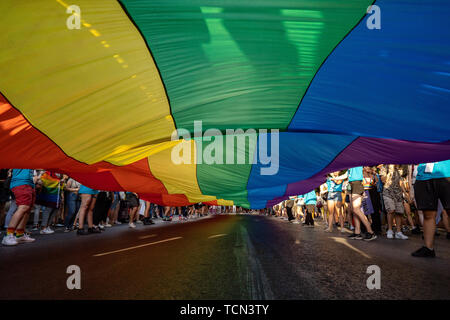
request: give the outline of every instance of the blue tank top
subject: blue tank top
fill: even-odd
[[[362,181],[363,179],[363,167],[361,166],[357,167],[356,167],[349,169],[349,177],[348,175],[349,182],[356,181]]]

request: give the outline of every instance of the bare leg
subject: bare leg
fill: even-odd
[[[442,212],[442,218],[444,226],[447,232],[450,232],[450,228],[448,216],[447,211],[444,209]]]
[[[335,202],[330,200],[326,203],[328,203],[329,214],[328,219],[328,228],[324,231],[331,232],[333,229],[333,221],[336,207],[335,206]]]
[[[393,229],[393,219],[394,221],[393,217],[394,213],[392,210],[392,212],[388,212],[387,215],[388,231],[390,230],[391,232]]]
[[[138,207],[132,207],[131,209],[130,207],[129,216],[129,222],[130,224],[133,223],[137,212]]]
[[[22,229],[24,230],[28,221],[29,216],[30,212],[30,210],[26,211],[28,212],[25,212],[22,218],[17,227],[17,229]]]
[[[84,227],[84,222],[86,215],[86,214],[89,209],[92,198],[92,195],[88,194],[81,194],[81,204],[77,215],[79,220],[79,229],[83,229]]]
[[[367,219],[367,218],[362,211],[361,208],[362,197],[360,196],[352,195],[351,198],[352,203],[353,211],[355,214],[355,222],[357,221],[356,217],[360,218],[359,219],[364,225],[369,233],[373,233],[373,231]],[[360,231],[360,227],[359,224],[357,229],[355,225],[355,229]],[[357,233],[359,232],[354,231]]]
[[[18,227],[26,213],[30,210],[30,206],[24,205],[19,205],[17,209],[13,215],[9,223],[8,228],[14,229],[18,229]]]
[[[423,234],[425,245],[428,249],[433,249],[435,232],[436,228],[436,211],[423,211],[424,215],[423,230]]]
[[[95,205],[96,201],[96,197],[93,197],[92,195],[92,199],[90,203],[88,213],[87,212],[88,227],[91,228],[93,227],[93,212]]]
[[[336,210],[338,214],[338,217],[341,229],[344,228],[344,213],[342,205],[343,204],[339,201],[337,201],[336,204]]]
[[[412,218],[410,205],[405,200],[403,203],[404,207],[407,217],[408,222],[413,229],[415,226],[414,222]]]

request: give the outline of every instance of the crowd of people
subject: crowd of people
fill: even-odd
[[[408,240],[408,234],[419,235],[423,234],[424,246],[411,254],[417,257],[435,257],[434,242],[437,222],[447,230],[447,239],[450,239],[450,230],[447,212],[450,208],[450,160],[416,165],[380,165],[372,167],[356,167],[329,174],[325,183],[305,194],[294,196],[272,207],[257,211],[258,213],[283,217],[292,222],[313,228],[317,219],[324,220],[326,228],[324,232],[332,232],[336,227],[343,233],[350,231],[350,239],[371,241],[385,235],[389,239]],[[8,246],[35,241],[25,229],[32,219],[31,231],[38,231],[42,234],[54,234],[53,228],[63,227],[65,232],[75,231],[79,235],[86,235],[103,232],[107,228],[127,222],[130,228],[136,228],[136,224],[151,225],[157,217],[165,221],[172,221],[175,214],[182,221],[212,213],[250,212],[248,209],[225,206],[211,206],[201,203],[183,207],[162,206],[140,199],[137,193],[129,192],[115,192],[94,190],[65,175],[43,170],[21,169],[0,169],[0,224],[6,231],[1,244]]]
[[[85,235],[101,233],[107,228],[125,223],[131,228],[136,228],[137,224],[148,225],[154,224],[154,219],[170,222],[176,214],[179,220],[183,221],[204,216],[209,213],[224,213],[233,211],[229,207],[211,206],[202,203],[198,203],[191,206],[179,207],[161,206],[139,198],[138,194],[131,192],[115,192],[95,190],[83,185],[66,175],[44,170],[20,169],[0,169],[0,226],[7,231],[1,243],[5,246],[14,246],[21,243],[30,243],[36,241],[26,230],[28,225],[31,232],[38,232],[43,235],[49,235],[55,233],[55,228],[63,228],[64,232],[76,231],[77,235]]]
[[[329,174],[325,183],[303,195],[293,196],[273,207],[273,211],[276,216],[284,217],[293,223],[300,223],[308,227],[314,227],[314,221],[319,219],[325,222],[325,232],[333,232],[333,228],[338,228],[343,233],[351,232],[349,238],[371,241],[385,235],[389,239],[407,240],[412,235],[423,235],[424,246],[411,254],[416,257],[435,257],[434,242],[434,237],[439,234],[436,230],[437,225],[442,226],[447,232],[447,239],[450,239],[450,229],[448,215],[450,208],[450,160],[416,165],[381,165],[370,167],[357,167]]]

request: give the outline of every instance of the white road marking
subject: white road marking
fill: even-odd
[[[122,249],[112,251],[93,255],[95,257],[103,256],[120,252],[127,251],[143,247],[157,244],[171,241],[180,239],[183,237],[173,237],[175,238],[171,238],[158,241],[140,245]]]
[[[147,235],[139,237],[139,239],[145,239],[153,237],[155,237],[158,235],[156,234],[150,234],[152,235]]]
[[[208,237],[208,239],[210,239],[224,236],[227,234],[216,234],[218,235],[213,235]]]

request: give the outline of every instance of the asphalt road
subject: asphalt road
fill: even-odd
[[[411,258],[410,253],[421,246],[420,236],[413,236],[407,241],[380,239],[370,242],[351,240],[337,231],[330,234],[324,232],[320,221],[313,230],[273,217],[245,215],[216,215],[185,222],[159,222],[152,226],[139,225],[134,230],[125,225],[113,227],[101,234],[78,236],[74,233],[63,233],[61,229],[52,235],[35,235],[37,242],[13,247],[0,247],[0,299],[247,299],[450,299],[450,242],[442,234],[436,241],[437,258],[433,259]],[[371,265],[378,265],[381,271],[381,289],[369,290],[366,285],[367,269]],[[66,271],[69,265],[78,265],[81,271],[81,289],[69,290],[65,284],[69,275]]]

